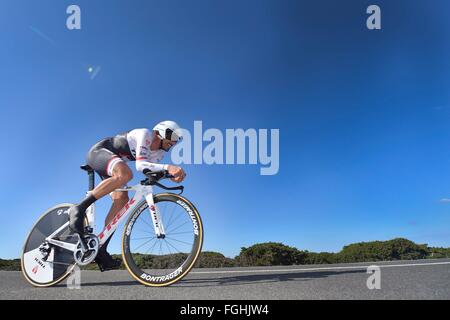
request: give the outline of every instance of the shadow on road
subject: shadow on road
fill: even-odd
[[[293,273],[293,272],[281,274],[269,274],[247,275],[229,277],[194,279],[184,279],[177,285],[185,287],[199,287],[223,285],[227,286],[232,285],[241,285],[255,283],[259,283],[283,282],[290,281],[307,281],[313,279],[330,277],[331,276],[337,276],[345,274],[366,273],[366,270],[354,270],[350,271],[334,271],[312,272],[303,272]],[[185,284],[187,284],[194,284],[191,286]]]
[[[242,285],[256,283],[260,284],[263,283],[282,282],[291,281],[307,281],[313,279],[323,278],[348,274],[366,273],[366,270],[352,270],[350,271],[334,271],[312,272],[300,272],[296,273],[292,272],[280,274],[267,274],[247,275],[227,277],[205,278],[193,278],[194,275],[188,276],[179,282],[173,285],[173,287],[196,287],[221,286]],[[83,283],[82,287],[105,286],[131,286],[136,285],[143,286],[139,282],[132,280],[128,281]]]

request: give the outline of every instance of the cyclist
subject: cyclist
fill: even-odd
[[[125,162],[130,161],[135,161],[136,169],[141,172],[145,169],[156,171],[167,170],[169,174],[173,175],[172,181],[179,183],[187,176],[181,167],[158,163],[163,157],[165,153],[182,138],[181,129],[175,121],[164,121],[157,124],[152,131],[145,129],[136,129],[101,140],[90,149],[87,156],[87,164],[100,175],[103,181],[92,190],[79,204],[72,206],[69,210],[70,221],[69,228],[74,232],[82,236],[84,232],[83,222],[86,210],[92,203],[110,193],[113,202],[110,210],[105,220],[105,227],[109,224],[115,216],[125,205],[129,201],[128,192],[114,192],[115,189],[123,187],[133,178],[132,171]],[[107,251],[107,247],[112,235],[99,250],[96,261],[101,271],[116,269],[120,267],[120,260],[113,259]]]

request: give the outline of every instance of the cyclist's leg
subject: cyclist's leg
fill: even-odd
[[[122,187],[132,179],[132,173],[130,169],[121,158],[107,149],[103,149],[90,152],[88,156],[88,163],[102,178],[103,181],[90,193],[98,199],[110,193],[113,200],[111,208],[105,220],[105,228],[117,213],[128,201],[128,192],[114,192],[115,189]],[[121,264],[121,260],[115,259],[107,252],[108,245],[113,235],[111,235],[101,247],[95,260],[99,266],[101,271],[111,270],[119,268]]]
[[[108,245],[114,234],[113,232],[110,236],[102,246],[96,259],[97,264],[98,263],[100,270],[104,271],[106,270],[115,269],[119,268],[121,264],[121,260],[113,259],[107,251]],[[125,205],[128,201],[128,192],[112,192],[111,195],[113,202],[108,214],[105,220],[105,227],[112,221],[115,216]]]
[[[115,216],[128,202],[129,201],[128,192],[121,192],[117,191],[111,193],[111,197],[113,202],[108,214],[105,219],[105,227],[112,221]]]
[[[132,173],[128,166],[123,161],[120,157],[109,150],[102,145],[103,141],[93,146],[88,154],[87,162],[102,178],[106,178],[96,188],[90,192],[88,196],[77,205],[73,206],[69,209],[70,223],[70,227],[75,233],[83,234],[83,221],[86,209],[93,203],[105,195],[126,184],[130,180],[132,179]]]
[[[104,196],[114,191],[115,189],[123,187],[126,184],[133,178],[132,172],[128,165],[119,158],[113,158],[111,162],[115,162],[108,171],[112,174],[110,177],[105,179],[98,185],[95,188],[91,193],[97,200]],[[120,197],[120,201],[122,201],[123,197]]]
[[[94,188],[90,193],[97,199],[99,199],[115,190],[123,186],[132,179],[132,171],[118,155],[108,149],[109,144],[106,140],[105,142],[101,142],[93,147],[89,152],[87,158],[87,164],[102,177],[103,181]]]
[[[122,161],[116,161],[115,165],[109,165],[109,167],[106,171],[112,175],[111,177],[101,176],[105,179],[92,191],[96,196],[101,197],[109,193],[111,194],[113,202],[105,221],[105,227],[112,221],[114,217],[125,205],[128,201],[128,192],[114,192],[115,189],[122,187],[129,181],[132,179],[132,173],[129,167]],[[113,236],[113,233],[101,247],[95,260],[97,263],[101,271],[112,270],[119,268],[121,265],[121,260],[115,259],[107,252],[108,245]]]

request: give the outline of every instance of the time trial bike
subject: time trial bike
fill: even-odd
[[[69,229],[69,208],[74,204],[64,203],[55,206],[45,212],[34,225],[25,242],[21,258],[21,269],[26,280],[36,287],[47,287],[57,284],[69,276],[76,265],[85,266],[94,260],[100,247],[112,236],[119,224],[128,217],[124,227],[122,239],[122,256],[125,267],[134,279],[147,286],[168,286],[180,280],[188,274],[195,264],[200,254],[203,242],[203,226],[201,218],[195,206],[187,199],[181,196],[184,186],[168,187],[163,185],[158,181],[168,178],[174,178],[166,171],[152,172],[144,171],[146,178],[135,186],[118,189],[115,191],[135,191],[134,195],[107,226],[97,235],[93,233],[95,226],[95,203],[86,210],[85,225],[85,234],[82,238]],[[89,175],[89,190],[93,190],[95,185],[94,171],[86,165],[81,167]],[[153,194],[154,185],[166,190],[179,190],[180,194],[170,193]]]

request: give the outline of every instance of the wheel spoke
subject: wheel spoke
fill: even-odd
[[[170,235],[174,235],[185,234],[191,234],[194,232],[190,231],[186,231],[188,232],[182,232],[174,233],[170,232]]]
[[[136,238],[130,239],[130,241],[137,240],[147,239],[152,238],[156,238],[154,237],[149,236],[147,237]]]
[[[142,244],[133,250],[137,251],[137,249],[142,247],[142,246],[146,244],[152,240],[156,238],[157,237],[152,237],[152,238],[147,241],[146,241]]]
[[[178,253],[184,253],[181,251],[173,245],[168,241],[166,240],[168,239],[165,239],[166,243],[176,250]]]
[[[154,234],[155,233],[147,230],[137,229],[136,228],[137,231],[150,234]]]
[[[143,216],[142,221],[149,227],[150,227],[151,230],[153,228],[150,224],[146,222],[144,217]]]
[[[148,254],[150,252],[151,254],[151,252],[157,243],[157,241],[155,241],[153,245],[150,249],[145,252],[145,254]]]
[[[192,245],[192,243],[188,243],[183,241],[171,238],[168,239],[172,239],[170,240],[175,241],[189,245]]]
[[[181,225],[170,231],[165,232],[168,234],[169,234],[174,231],[177,230],[183,226],[190,222],[191,221],[187,221]]]
[[[173,214],[175,211],[176,206],[173,206],[173,207],[169,220],[167,224],[167,227],[169,227],[172,221]],[[167,208],[167,205],[166,206]]]
[[[172,253],[169,246],[168,245],[166,240],[164,238],[164,243],[165,243],[169,251],[170,255],[172,255]]]

